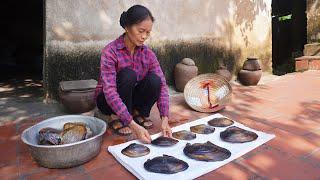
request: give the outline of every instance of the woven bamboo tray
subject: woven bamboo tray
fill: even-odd
[[[229,83],[221,76],[217,74],[209,73],[207,74],[203,74],[196,77],[190,80],[186,85],[184,89],[184,97],[187,104],[193,109],[200,112],[214,112],[219,110],[225,107],[231,101],[232,95],[232,89]]]

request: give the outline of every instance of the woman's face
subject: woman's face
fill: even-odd
[[[133,26],[127,27],[125,28],[127,32],[127,34],[131,42],[137,46],[141,46],[147,40],[150,35],[152,29],[153,23],[151,19],[149,18],[148,18],[137,24],[131,25]]]

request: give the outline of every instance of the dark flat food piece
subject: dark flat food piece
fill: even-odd
[[[181,160],[171,156],[165,155],[161,156],[159,156],[152,159],[151,160],[149,159],[144,163],[144,167],[147,171],[157,173],[168,174],[172,174],[184,171],[187,169],[188,169],[189,165],[185,162]]]
[[[62,139],[61,144],[67,144],[72,143],[83,140],[85,139],[87,131],[86,132],[86,127],[81,125],[76,125],[64,130],[62,133]]]
[[[226,130],[220,133],[220,138],[224,141],[234,143],[243,143],[253,141],[257,139],[258,137],[258,135],[256,133],[242,129],[238,127],[234,126],[227,128]]]
[[[68,129],[75,126],[86,126],[86,124],[81,122],[68,122],[64,124],[63,129],[64,130]]]
[[[191,145],[190,143],[187,143],[183,151],[185,155],[189,157],[190,158],[200,161],[214,162],[215,161],[222,161],[229,158],[231,156],[231,152],[228,150],[224,148],[217,146],[209,141],[205,143],[196,143]]]
[[[208,120],[208,124],[211,126],[218,127],[226,127],[231,125],[235,123],[231,120],[227,118],[221,117],[223,118],[215,118],[209,121]]]
[[[183,131],[180,131],[172,133],[172,136],[177,139],[184,140],[191,140],[196,138],[196,134],[195,134],[191,132],[186,130],[181,130]]]
[[[161,136],[151,141],[152,144],[158,146],[163,146],[167,147],[168,146],[172,146],[179,142],[180,141],[167,137],[166,137]]]
[[[67,122],[69,123],[65,123],[63,127],[63,130],[66,130],[75,126],[84,126],[86,129],[86,135],[85,139],[87,139],[91,137],[92,137],[93,133],[91,130],[85,123],[81,122]]]
[[[60,133],[62,132],[56,129],[47,127],[48,128],[44,128],[39,131],[39,145],[57,145],[61,143],[61,136]]]
[[[204,124],[199,124],[201,125],[198,125],[190,127],[191,132],[197,133],[200,134],[210,134],[214,132],[215,130],[215,128]]]
[[[145,146],[140,144],[133,143],[131,144],[122,150],[121,153],[129,157],[139,157],[144,156],[150,153],[150,149],[149,148]]]

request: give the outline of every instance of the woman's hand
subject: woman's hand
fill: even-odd
[[[162,132],[164,137],[168,137],[172,138],[172,132],[168,122],[168,120],[169,122],[168,117],[163,117],[161,118],[162,120],[162,125],[161,123]]]
[[[132,120],[129,125],[129,126],[133,131],[136,135],[138,139],[144,143],[149,143],[150,145],[151,141],[151,138],[148,131],[143,127],[139,125],[133,120]]]

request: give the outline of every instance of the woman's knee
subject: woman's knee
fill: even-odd
[[[137,75],[135,71],[129,68],[125,68],[121,70],[120,70],[117,75],[117,80],[119,83],[123,83],[134,84],[137,82]]]
[[[106,115],[110,115],[112,111],[108,104],[107,103],[103,92],[100,92],[97,97],[96,99],[96,103],[97,107],[102,113]]]
[[[161,78],[157,75],[153,73],[149,73],[147,76],[148,83],[150,87],[151,88],[155,90],[156,90],[160,89],[161,85]]]

